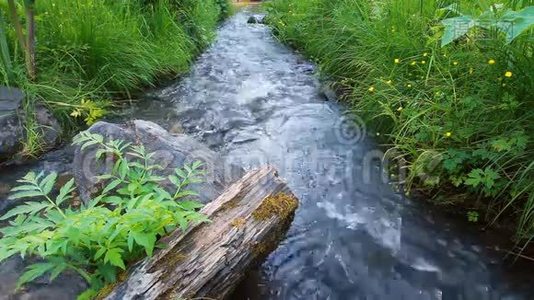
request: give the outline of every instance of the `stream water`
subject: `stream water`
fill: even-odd
[[[383,180],[377,160],[382,154],[362,122],[353,123],[346,118],[340,105],[326,99],[312,64],[274,39],[268,27],[258,24],[247,24],[248,12],[244,11],[235,15],[220,28],[216,42],[198,60],[188,76],[167,87],[150,92],[127,116],[154,121],[171,130],[191,134],[231,160],[248,168],[267,163],[275,165],[302,202],[287,236],[256,272],[251,272],[232,298],[241,299],[530,299],[534,294],[528,275],[509,267],[468,229],[465,222],[452,221],[396,194],[388,183]],[[40,162],[36,167],[45,168],[67,158],[61,154],[49,155],[48,162]],[[2,174],[4,178],[20,175],[27,170],[21,169]]]

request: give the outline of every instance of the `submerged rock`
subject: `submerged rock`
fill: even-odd
[[[206,173],[204,182],[190,187],[200,194],[200,200],[204,203],[211,201],[221,194],[224,189],[243,175],[243,169],[225,161],[222,157],[191,137],[183,134],[177,134],[173,135],[158,125],[148,121],[136,120],[124,125],[120,125],[104,122],[98,122],[88,130],[104,136],[105,140],[116,139],[139,144],[143,144],[148,152],[155,152],[154,163],[161,165],[164,169],[158,173],[165,177],[174,172],[174,169],[188,163],[198,160],[203,162]],[[74,177],[82,200],[87,201],[102,188],[95,178],[108,170],[113,166],[112,158],[97,160],[95,158],[96,146],[91,146],[82,151],[80,147],[76,147],[73,163]]]
[[[327,101],[335,102],[337,101],[337,97],[336,93],[332,87],[331,83],[324,83],[321,85],[321,89],[320,91],[321,93]]]
[[[248,24],[264,24],[264,19],[265,17],[261,15],[253,15],[249,17],[247,21]]]

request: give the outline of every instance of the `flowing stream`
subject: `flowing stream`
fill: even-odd
[[[150,92],[133,110],[125,114],[131,117],[153,121],[172,131],[190,133],[231,160],[248,168],[267,163],[275,165],[300,199],[301,203],[287,237],[257,270],[250,273],[232,298],[241,299],[530,299],[534,290],[527,275],[511,268],[482,243],[466,222],[450,220],[400,196],[382,177],[378,162],[382,152],[370,137],[372,132],[361,122],[352,123],[344,115],[342,105],[326,99],[324,91],[316,75],[314,65],[278,42],[265,25],[246,23],[250,12],[244,11],[235,15],[220,28],[216,42],[198,60],[188,76],[167,87]],[[38,167],[47,168],[56,161],[67,159],[61,153],[48,155],[49,162],[39,162]],[[21,169],[2,174],[3,178],[19,176],[27,170]]]

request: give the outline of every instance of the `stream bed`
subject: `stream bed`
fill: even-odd
[[[249,169],[267,163],[276,166],[301,202],[287,237],[257,270],[250,273],[232,299],[527,299],[534,297],[534,289],[528,275],[502,261],[502,255],[487,248],[467,222],[451,220],[397,194],[383,177],[378,163],[383,153],[370,136],[375,134],[361,122],[352,122],[340,104],[327,100],[314,65],[276,40],[266,25],[246,23],[250,12],[241,11],[221,26],[216,41],[198,60],[189,75],[163,88],[152,91],[130,111],[124,113],[123,119],[137,118],[154,121],[170,131],[190,134],[230,160]],[[13,180],[33,168],[48,169],[71,159],[60,150],[49,154],[41,161],[29,166],[16,167],[0,172],[0,184],[12,185]],[[8,271],[0,270],[0,277]]]

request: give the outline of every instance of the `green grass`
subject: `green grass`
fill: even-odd
[[[194,0],[70,0],[36,1],[37,48],[36,52],[37,78],[33,83],[26,79],[23,53],[18,46],[13,26],[9,21],[6,1],[0,0],[0,9],[8,26],[6,32],[10,57],[13,63],[10,71],[0,63],[0,83],[21,87],[29,96],[29,103],[40,102],[50,107],[68,133],[75,132],[109,112],[114,99],[124,99],[143,88],[153,84],[162,76],[172,76],[186,72],[193,60],[212,40],[219,21],[228,15],[228,2],[219,0],[198,1]],[[28,153],[33,153],[33,149],[38,149],[38,137],[26,140]],[[20,1],[19,14],[24,22],[22,1]],[[11,79],[6,76],[14,73]]]
[[[508,45],[501,36],[488,36],[488,32],[474,32],[452,44],[442,48],[440,42],[443,31],[442,19],[455,16],[441,9],[455,2],[434,0],[387,0],[375,1],[353,0],[275,0],[267,5],[270,23],[279,39],[299,49],[319,64],[321,74],[335,82],[335,88],[353,111],[367,121],[367,125],[400,156],[409,161],[408,187],[413,191],[423,192],[438,204],[459,204],[468,210],[484,212],[486,222],[491,223],[496,217],[507,216],[517,223],[517,240],[527,240],[534,235],[534,168],[533,164],[534,84],[532,30]],[[491,7],[492,1],[457,1],[462,12],[477,15]],[[517,10],[530,5],[532,1],[503,1],[507,7]]]

